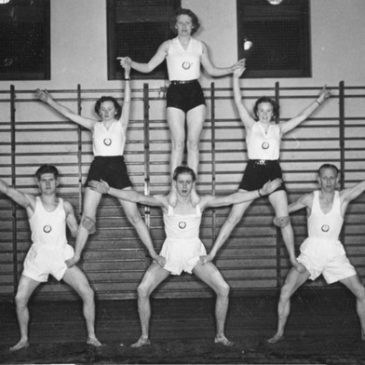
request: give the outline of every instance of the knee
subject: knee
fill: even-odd
[[[150,294],[150,291],[148,287],[142,284],[140,284],[137,289],[137,294],[139,299],[145,298],[149,298]]]
[[[26,307],[28,302],[28,298],[26,298],[23,294],[18,292],[15,297],[15,301],[16,307],[21,308]]]
[[[230,289],[229,285],[225,282],[220,285],[219,286],[217,290],[217,295],[224,297],[228,297],[229,295]]]
[[[284,284],[284,285],[281,290],[280,295],[280,301],[283,302],[290,300],[291,294],[292,296],[291,290],[288,285]]]
[[[187,144],[187,149],[190,151],[198,151],[199,149],[199,141],[191,139],[188,139]]]
[[[290,225],[291,224],[289,216],[283,216],[279,217],[275,217],[273,221],[274,225],[282,229]]]
[[[171,140],[171,148],[176,151],[176,150],[179,151],[183,151],[183,150],[185,146],[185,141],[183,140],[178,139],[175,139]]]
[[[87,230],[89,234],[92,234],[96,232],[95,219],[94,217],[86,216],[83,215],[81,221],[80,225]]]
[[[94,291],[91,287],[90,285],[85,285],[80,291],[79,293],[81,297],[84,301],[93,301],[94,299]]]

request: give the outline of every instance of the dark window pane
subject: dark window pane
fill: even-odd
[[[49,21],[50,15],[49,0],[12,0],[9,4],[0,6],[0,80],[17,80],[50,79],[50,28]]]

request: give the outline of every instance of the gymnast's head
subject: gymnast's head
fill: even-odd
[[[197,181],[196,180],[196,176],[195,172],[191,168],[187,166],[182,165],[177,167],[176,167],[173,174],[173,180],[176,181],[177,181],[179,176],[183,174],[189,174],[191,177],[193,182]]]
[[[114,97],[108,96],[102,96],[96,101],[94,109],[96,114],[100,117],[102,121],[105,121],[113,119],[118,120],[120,119],[122,112],[122,108],[121,106]]]
[[[265,96],[258,98],[255,104],[253,110],[256,121],[270,121],[275,120],[276,122],[278,115],[279,117],[279,106],[277,102],[271,98],[266,96]]]

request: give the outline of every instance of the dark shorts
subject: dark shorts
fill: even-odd
[[[249,160],[246,167],[242,180],[239,186],[239,189],[243,189],[248,191],[252,191],[261,188],[267,181],[272,180],[276,178],[282,178],[282,171],[278,160]],[[286,190],[283,182],[275,191],[282,190]]]
[[[95,180],[99,181],[101,179],[107,182],[110,186],[114,188],[121,189],[133,186],[128,176],[127,169],[124,160],[124,156],[96,156],[92,162],[89,171],[85,186],[87,186],[90,180]]]
[[[166,96],[167,103],[167,107],[172,107],[183,110],[186,114],[190,110],[200,105],[205,105],[205,100],[203,92],[198,80],[192,80],[181,84],[172,82],[168,88]]]

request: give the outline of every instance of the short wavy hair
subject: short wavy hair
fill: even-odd
[[[176,12],[170,23],[170,27],[174,34],[177,34],[175,26],[177,21],[177,17],[181,15],[186,15],[190,17],[192,22],[193,29],[192,30],[192,35],[197,32],[200,27],[200,23],[198,18],[196,14],[192,11],[190,9],[184,8],[178,8]]]
[[[183,165],[176,167],[173,174],[173,180],[176,181],[177,181],[179,175],[186,173],[186,174],[190,174],[194,183],[196,180],[196,175],[194,171],[194,170],[187,166]]]
[[[258,121],[259,120],[258,115],[258,106],[262,103],[269,103],[272,105],[273,111],[273,118],[276,120],[279,116],[279,106],[277,102],[271,98],[266,96],[263,96],[256,100],[253,110],[256,121]]]
[[[56,179],[57,179],[59,175],[59,171],[58,170],[54,165],[48,164],[43,164],[36,170],[35,175],[38,181],[40,181],[42,175],[49,173],[53,174],[55,178]]]
[[[332,169],[336,174],[336,176],[338,176],[340,172],[340,171],[335,165],[327,163],[324,164],[323,164],[319,167],[318,171],[318,175],[320,175],[323,170],[326,169]]]
[[[116,114],[115,117],[118,121],[120,119],[122,112],[122,108],[121,106],[114,97],[108,96],[101,96],[96,102],[94,107],[95,113],[99,116],[100,116],[100,112],[101,104],[104,102],[109,101],[113,103],[116,110]]]

